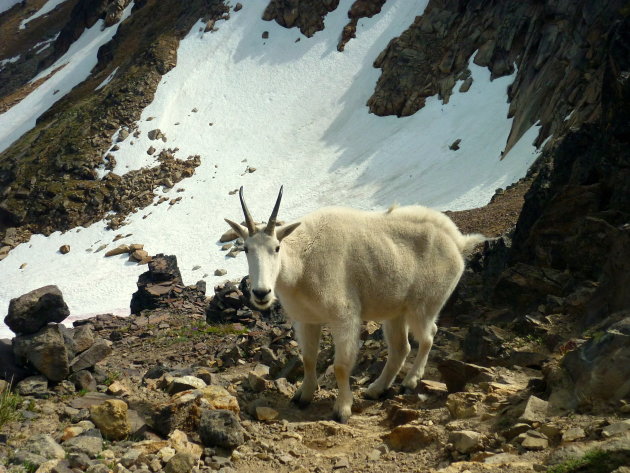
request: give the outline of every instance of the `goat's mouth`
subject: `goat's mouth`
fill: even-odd
[[[251,297],[251,301],[252,303],[255,307],[256,308],[260,310],[265,310],[269,309],[272,305],[274,299],[270,297],[267,297],[263,299],[259,299],[256,297],[252,295]]]

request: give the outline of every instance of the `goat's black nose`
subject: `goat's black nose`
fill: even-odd
[[[257,289],[253,289],[252,291],[256,298],[260,300],[264,300],[264,298],[272,291],[269,289],[265,290]]]

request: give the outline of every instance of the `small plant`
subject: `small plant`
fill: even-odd
[[[613,453],[599,450],[591,450],[580,458],[568,460],[562,463],[549,468],[546,473],[609,473],[620,466],[625,465],[628,458],[624,458]]]
[[[0,393],[0,429],[9,421],[17,419],[19,415],[18,410],[22,404],[22,397],[11,391],[11,385],[9,385],[4,392]]]
[[[81,397],[85,396],[89,391],[87,389],[83,388],[77,392],[77,395]]]
[[[120,378],[121,374],[120,372],[116,371],[109,371],[107,378],[102,382],[107,386],[108,386]]]
[[[21,465],[27,473],[34,473],[38,468],[39,467],[35,464],[29,461],[25,461]]]

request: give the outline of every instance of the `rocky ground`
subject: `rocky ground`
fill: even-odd
[[[353,416],[345,426],[330,420],[336,389],[329,365],[333,352],[330,338],[325,331],[319,359],[320,387],[313,404],[303,410],[289,402],[302,377],[298,346],[280,308],[264,314],[249,309],[238,281],[217,287],[209,303],[200,297],[200,286],[181,287],[174,258],[154,256],[134,298],[138,314],[125,318],[106,315],[75,323],[76,328],[61,330],[69,360],[67,370],[60,374],[31,354],[24,355],[46,375],[29,376],[14,386],[21,399],[16,417],[2,426],[0,444],[1,471],[105,472],[148,471],[186,472],[191,471],[255,472],[396,471],[476,472],[487,471],[623,471],[630,462],[630,406],[624,402],[609,403],[603,408],[562,412],[552,402],[553,367],[588,343],[607,337],[605,331],[582,333],[560,315],[516,322],[503,322],[499,312],[477,307],[479,320],[465,322],[466,315],[452,313],[464,304],[455,300],[444,312],[423,382],[414,392],[402,392],[397,384],[379,401],[363,400],[361,393],[383,368],[386,349],[379,324],[369,323],[362,328],[360,355],[352,378],[355,395]],[[500,191],[488,207],[451,215],[461,224],[490,221],[490,228],[472,228],[492,233],[497,225],[510,228],[529,182],[524,181],[506,191]],[[26,352],[37,352],[39,345],[27,341],[56,325],[41,326],[39,322],[21,331],[41,331],[15,338],[12,344],[30,347]],[[462,284],[474,284],[474,272],[470,269]],[[63,305],[54,313],[57,320],[64,318]],[[56,302],[47,302],[47,313]]]

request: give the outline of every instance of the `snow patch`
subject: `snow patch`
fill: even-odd
[[[0,0],[0,13],[2,13],[12,8],[15,4],[20,3],[21,0]]]
[[[99,90],[101,89],[111,82],[119,68],[117,66],[108,76],[108,77],[95,88],[95,90]]]
[[[26,19],[22,20],[20,24],[19,29],[21,30],[25,29],[27,24],[32,21],[38,18],[47,14],[53,10],[59,5],[65,2],[67,0],[48,0],[38,11]]]

